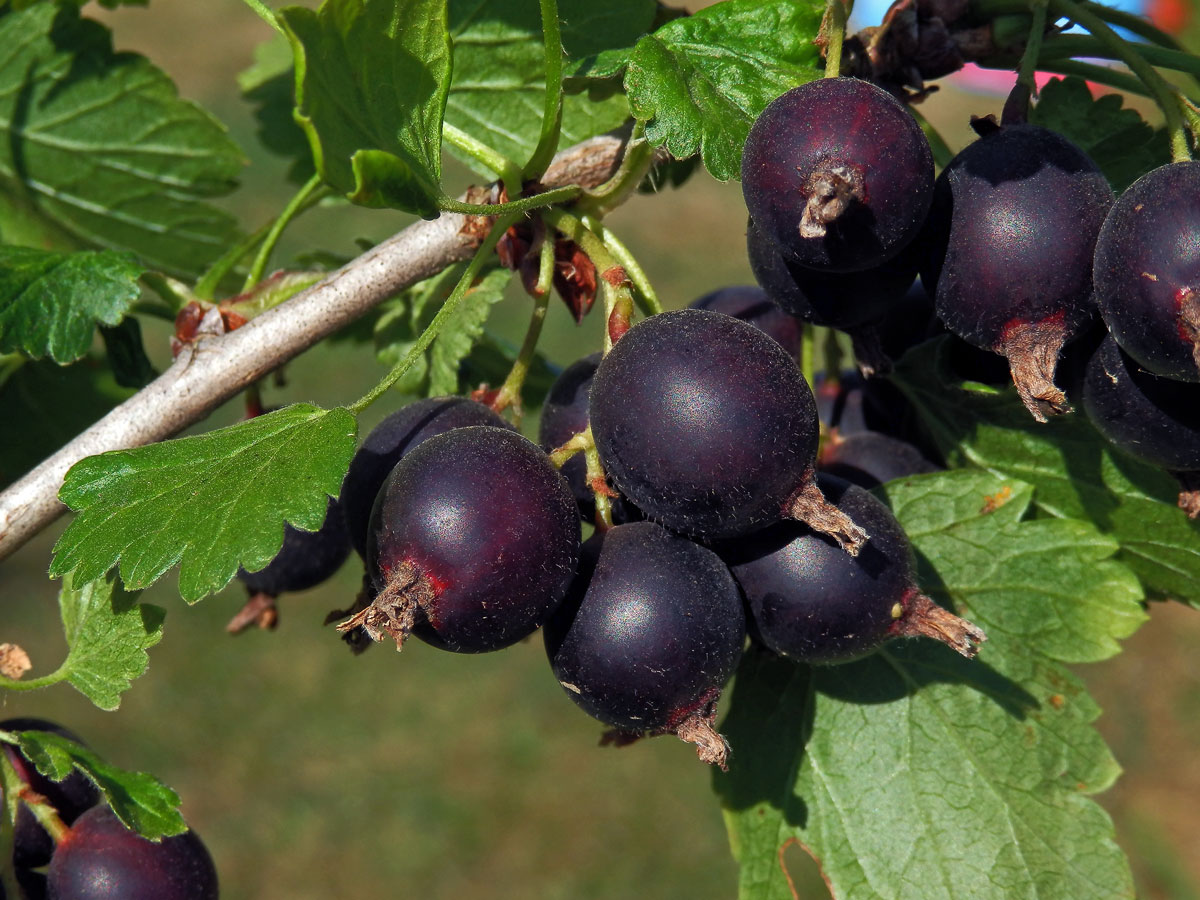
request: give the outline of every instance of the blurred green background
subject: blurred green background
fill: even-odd
[[[225,900],[346,897],[731,898],[737,875],[707,771],[687,745],[664,737],[619,750],[596,747],[601,728],[571,704],[550,674],[539,637],[501,653],[476,656],[445,655],[414,640],[401,656],[382,645],[355,659],[320,621],[331,608],[346,606],[359,585],[354,557],[334,581],[316,590],[281,600],[279,630],[228,637],[222,627],[246,597],[237,584],[190,608],[178,599],[171,574],[142,598],[167,608],[165,639],[150,651],[151,665],[115,713],[101,713],[67,687],[4,697],[3,716],[42,715],[72,727],[113,763],[155,773],[182,794],[185,814],[217,859]],[[1081,669],[1106,712],[1098,724],[1127,771],[1117,788],[1102,797],[1134,862],[1142,897],[1200,899],[1200,673],[1195,656],[1200,620],[1191,610],[1166,603],[1114,661]],[[143,51],[176,79],[183,94],[216,112],[252,161],[230,206],[252,227],[275,214],[289,196],[281,164],[258,149],[249,108],[238,99],[234,77],[270,30],[237,0],[158,1],[149,10],[88,11],[113,25],[118,48]],[[681,307],[710,289],[750,279],[743,243],[745,213],[738,186],[700,176],[662,197],[637,197],[608,220],[641,260],[668,306]],[[0,566],[0,596],[6,607],[0,638],[26,647],[39,675],[56,667],[64,652],[55,603],[57,586],[44,577],[59,524]],[[383,374],[370,351],[316,348],[287,367],[287,386],[266,388],[265,402],[274,405],[301,400],[332,406],[355,398]],[[351,255],[357,239],[381,240],[406,224],[399,214],[336,209],[315,211],[291,229],[278,260],[312,246]],[[947,90],[923,109],[956,147],[968,140],[967,116],[999,111],[1002,98],[955,95]],[[599,346],[599,316],[577,328],[556,301],[543,340],[550,358],[563,365]],[[517,342],[525,329],[530,301],[516,292],[495,312],[495,330]],[[811,863],[799,851],[786,857],[803,898],[828,896]],[[150,326],[146,341],[158,366],[168,361],[167,333]],[[379,403],[361,421],[360,434],[401,403],[399,398]],[[202,427],[229,422],[241,415],[238,399]]]

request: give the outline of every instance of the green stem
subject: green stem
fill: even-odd
[[[1050,6],[1058,15],[1067,17],[1080,24],[1130,68],[1133,73],[1146,84],[1164,115],[1170,140],[1173,161],[1183,161],[1191,157],[1181,111],[1181,102],[1175,90],[1137,51],[1134,45],[1121,39],[1106,22],[1073,0],[1049,0]],[[1141,45],[1143,49],[1156,49],[1145,46]]]
[[[253,10],[268,24],[279,33],[286,35],[271,9],[264,4],[261,0],[242,0]]]
[[[310,198],[323,185],[320,174],[314,174],[295,194],[274,221],[259,248],[257,255],[243,284],[242,293],[248,292],[261,281],[272,253],[287,226],[302,212],[311,207]]]
[[[825,40],[825,51],[826,61],[824,77],[831,78],[840,76],[842,53],[848,15],[847,4],[842,0],[828,0],[822,25],[822,30]]]
[[[597,485],[606,485],[606,474],[601,463],[591,430],[590,425],[585,432],[587,439],[587,445],[584,450],[586,466],[585,472],[588,482],[592,489],[595,506],[595,525],[598,531],[607,531],[613,527],[612,506],[611,499],[606,491],[597,488]]]
[[[617,238],[615,234],[598,219],[589,215],[581,216],[584,226],[598,237],[625,271],[634,287],[634,299],[639,301],[639,306],[644,314],[648,316],[655,315],[664,311],[661,303],[647,275],[630,250]]]
[[[0,388],[23,366],[28,362],[28,358],[19,353],[10,353],[8,354],[0,354]]]
[[[15,680],[0,675],[0,690],[21,691],[27,691],[39,689],[60,683],[67,677],[61,668],[54,672],[38,678]]]
[[[623,203],[632,192],[636,190],[649,172],[653,162],[653,149],[643,138],[645,123],[638,121],[634,126],[626,145],[623,157],[617,171],[609,180],[590,191],[585,192],[576,205],[581,212],[600,217]]]
[[[1029,35],[1018,69],[1017,83],[1024,86],[1031,97],[1037,96],[1036,73],[1045,35],[1048,0],[1031,0],[1030,7],[1032,19]]]
[[[572,185],[521,198],[500,204],[474,204],[466,203],[447,197],[442,197],[438,203],[439,208],[445,211],[473,215],[499,216],[503,215],[518,214],[572,200],[580,194],[583,189],[578,186]]]
[[[519,190],[522,183],[522,172],[517,163],[448,122],[443,122],[442,136],[444,140],[495,174],[511,192]]]
[[[538,296],[548,295],[553,283],[555,256],[555,241],[547,236],[544,236],[539,251],[539,271],[535,291]]]
[[[1072,60],[1047,60],[1043,58],[1039,65],[1039,70],[1056,74],[1080,77],[1098,84],[1103,84],[1121,91],[1142,96],[1149,96],[1149,90],[1140,80],[1126,73],[1106,67]],[[997,64],[996,66],[979,64],[985,68],[1007,69],[1011,67]]]
[[[550,294],[547,289],[534,297],[535,304],[521,349],[505,381],[499,390],[492,405],[495,410],[500,411],[511,405],[515,411],[514,419],[519,429],[523,412],[521,401],[521,394],[524,382],[534,358],[549,305]],[[553,262],[553,241],[545,240],[542,247],[549,245],[551,249],[550,258]]]
[[[800,362],[802,375],[811,388],[815,386],[816,368],[816,329],[807,323],[802,327],[801,339]]]
[[[3,889],[4,896],[18,898],[23,896],[16,878],[13,860],[15,843],[15,824],[18,812],[19,796],[23,784],[5,753],[0,752],[0,793],[4,801],[4,811],[0,818],[0,885]]]
[[[558,447],[550,451],[548,455],[551,464],[560,469],[572,458],[580,452],[584,452],[593,442],[592,436],[589,428],[577,433],[566,442]]]
[[[541,177],[552,160],[560,139],[562,112],[563,51],[557,5],[556,0],[539,0],[544,41],[545,65],[545,96],[544,111],[538,144],[524,170],[524,180],[535,180]]]
[[[213,300],[220,283],[226,276],[242,259],[246,255],[257,247],[270,231],[273,223],[268,222],[228,250],[210,266],[197,282],[192,293],[200,299]]]
[[[1048,59],[1066,57],[1085,57],[1107,59],[1125,59],[1115,54],[1112,48],[1096,37],[1082,34],[1059,34],[1046,39],[1043,56]],[[1150,44],[1124,42],[1129,48],[1148,64],[1185,73],[1200,78],[1200,59],[1188,53]]]
[[[350,411],[357,415],[390,389],[426,351],[465,297],[480,270],[491,255],[503,234],[521,218],[520,214],[514,213],[499,217],[480,245],[456,286],[428,326],[422,333],[408,354],[369,392],[349,407]]]

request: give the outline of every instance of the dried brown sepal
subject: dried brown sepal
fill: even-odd
[[[398,651],[402,649],[416,622],[418,612],[428,609],[434,598],[433,589],[415,566],[403,562],[390,573],[388,584],[371,602],[368,606],[337,626],[339,632],[345,633],[360,627],[375,643],[390,637],[395,643]]]
[[[914,590],[904,601],[902,611],[892,627],[892,635],[910,637],[921,636],[931,638],[947,645],[965,657],[972,658],[978,653],[978,645],[987,640],[985,633],[972,623],[957,616],[933,602],[930,598]]]
[[[27,652],[19,645],[5,642],[0,644],[0,674],[6,678],[14,681],[18,680],[32,668],[31,660]]]
[[[856,556],[870,536],[845,513],[827,501],[814,479],[811,469],[805,475],[803,483],[786,502],[783,509],[784,516],[800,521],[815,531],[831,537],[852,556]]]
[[[228,622],[225,630],[232,635],[240,634],[251,626],[256,626],[261,629],[268,630],[274,629],[278,622],[278,613],[275,596],[261,592],[252,594],[243,607]]]
[[[336,609],[329,612],[325,618],[323,624],[328,625],[338,622],[369,608],[375,597],[375,590],[371,579],[368,573],[364,571],[360,589],[352,605],[346,609]],[[359,627],[346,630],[340,634],[341,638],[348,646],[354,655],[360,655],[369,647],[375,645],[363,628]]]
[[[843,215],[852,204],[865,198],[865,185],[861,169],[855,166],[830,161],[822,164],[804,180],[802,191],[807,200],[799,225],[799,233],[802,238],[823,238],[826,234],[827,227]]]
[[[1188,289],[1182,292],[1179,303],[1180,330],[1193,345],[1193,359],[1199,371],[1200,369],[1200,290]]]
[[[579,324],[594,305],[597,289],[597,271],[593,262],[576,243],[565,239],[558,239],[555,244],[555,264],[553,278],[553,284],[578,324]]]
[[[1059,355],[1069,335],[1067,328],[1061,316],[1055,316],[1038,322],[1013,324],[1007,328],[1000,344],[994,350],[1008,358],[1013,380],[1022,401],[1037,422],[1045,423],[1050,415],[1059,415],[1071,412],[1071,408],[1063,391],[1056,386],[1053,381]]]
[[[723,772],[728,770],[727,760],[731,749],[729,743],[714,727],[716,715],[715,708],[710,704],[708,709],[695,712],[684,718],[674,732],[680,740],[696,745],[697,755],[702,762],[718,766]]]
[[[871,322],[848,331],[852,344],[852,349],[859,372],[865,378],[886,374],[892,372],[892,361],[883,347],[880,323]]]
[[[1197,519],[1200,515],[1200,490],[1192,489],[1194,490],[1181,490],[1178,496],[1178,507],[1184,511],[1190,519]]]

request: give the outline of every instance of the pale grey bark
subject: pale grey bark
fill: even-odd
[[[0,559],[7,557],[66,510],[56,495],[69,468],[84,457],[164,440],[205,417],[215,407],[397,292],[444,269],[447,265],[470,257],[481,238],[478,228],[465,229],[466,217],[445,212],[438,219],[415,223],[287,301],[229,333],[204,337],[185,346],[172,365],[151,384],[123,403],[0,494]],[[604,135],[560,152],[543,180],[548,187],[576,184],[595,188],[614,173],[624,142],[622,136]]]

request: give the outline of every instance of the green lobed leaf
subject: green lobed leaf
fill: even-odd
[[[121,694],[148,668],[149,660],[146,650],[161,641],[164,611],[158,607],[137,602],[137,592],[126,592],[112,571],[95,580],[79,585],[68,575],[60,592],[59,603],[68,649],[67,658],[56,674],[63,677],[101,709],[112,711],[119,707]]]
[[[141,55],[113,52],[108,30],[96,22],[79,18],[76,7],[42,3],[0,18],[0,190],[23,200],[4,212],[21,215],[14,221],[0,218],[0,239],[10,243],[31,232],[28,216],[32,211],[66,234],[77,245],[134,251],[147,265],[185,276],[200,272],[238,237],[234,217],[202,200],[230,192],[245,159],[220,124],[199,107],[180,98],[172,81]]]
[[[0,487],[6,486],[31,469],[134,392],[119,387],[107,366],[100,360],[89,357],[66,368],[48,361],[25,362],[0,385],[0,420],[20,439],[0,440]]]
[[[699,153],[708,172],[721,181],[739,177],[743,144],[755,119],[772,100],[787,90],[821,76],[818,51],[815,43],[825,4],[816,0],[724,0],[691,16],[674,20],[639,41],[629,59],[624,80],[634,117],[646,122],[646,137],[653,145],[664,146],[673,157],[681,160]]]
[[[316,12],[299,6],[280,9],[277,16],[292,42],[295,63],[297,119],[308,136],[316,166],[324,181],[358,204],[399,209],[435,218],[441,196],[441,130],[451,72],[451,60],[445,0],[326,0]]]
[[[1031,112],[1030,122],[1057,131],[1081,147],[1104,173],[1115,191],[1120,193],[1140,176],[1171,161],[1169,141],[1165,128],[1152,128],[1135,109],[1123,108],[1123,96],[1112,92],[1094,98],[1084,78],[1072,77],[1051,80],[1040,90],[1040,99]]]
[[[1120,544],[1119,559],[1133,570],[1150,592],[1200,605],[1200,585],[1193,575],[1200,566],[1200,524],[1191,521],[1177,506],[1178,484],[1170,475],[1124,455],[1106,442],[1091,425],[1081,410],[1040,425],[1032,420],[1012,390],[1000,392],[956,378],[945,359],[947,343],[940,339],[915,348],[897,364],[893,379],[917,409],[929,433],[951,465],[969,465],[1028,482],[1035,487],[1033,502],[1044,512],[1057,517],[1088,520]]]
[[[791,898],[781,862],[790,843],[800,843],[817,861],[837,900],[901,900],[1133,898],[1129,865],[1113,840],[1112,820],[1089,796],[1110,786],[1120,769],[1090,724],[1100,712],[1074,675],[1038,651],[1052,645],[1039,602],[1061,590],[1069,575],[1042,565],[1036,547],[1041,521],[1018,521],[1029,498],[1029,486],[984,472],[966,471],[923,476],[887,485],[889,496],[920,557],[921,588],[938,599],[968,600],[970,617],[988,631],[989,639],[974,661],[926,639],[895,642],[862,661],[812,668],[752,649],[740,666],[723,730],[733,747],[728,774],[715,774],[735,855],[741,863],[740,898]],[[961,586],[986,583],[995,573],[978,573],[979,552],[961,555],[963,548],[1003,538],[1025,544],[1025,552],[1010,551],[1004,581],[986,593],[961,594]],[[1098,587],[1119,612],[1109,628],[1081,597],[1078,615],[1091,635],[1111,639],[1127,631],[1123,588]],[[1097,538],[1083,523],[1050,522],[1080,529],[1077,542],[1059,541],[1057,563],[1073,558],[1079,565],[1096,554]],[[981,551],[1007,551],[1006,544],[980,544]],[[1032,589],[1022,612],[1016,597]]]
[[[539,138],[545,93],[545,65],[541,21],[537,2],[513,3],[508,0],[450,0],[449,25],[453,46],[453,75],[446,110],[446,120],[521,165],[531,156]],[[654,0],[613,0],[601,4],[591,0],[560,0],[558,7],[563,48],[568,60],[591,58],[615,48],[627,48],[650,29],[657,9]],[[610,87],[589,96],[564,96],[560,146],[566,146],[618,127],[630,116],[627,100]],[[478,164],[451,146],[447,148],[465,163],[478,169]]]
[[[461,366],[484,334],[484,325],[493,305],[501,299],[511,276],[508,269],[495,268],[480,277],[422,358],[416,361],[395,386],[400,393],[433,396],[459,393]],[[381,363],[392,366],[405,357],[458,283],[466,263],[450,267],[432,278],[415,285],[389,304],[387,309],[377,322],[375,332],[376,354]]]
[[[73,572],[78,583],[96,578],[118,564],[123,583],[133,590],[151,585],[176,563],[180,564],[179,590],[185,601],[195,601],[227,584],[241,566],[254,572],[266,565],[282,547],[284,521],[304,530],[317,530],[325,519],[328,496],[336,496],[355,448],[356,422],[346,409],[323,410],[306,404],[297,404],[206,434],[86,458],[69,470],[59,495],[63,502],[79,513],[57,542],[51,567],[52,578]]]
[[[179,811],[180,799],[174,791],[150,774],[123,770],[109,764],[90,750],[67,738],[51,732],[30,730],[19,732],[5,732],[6,737],[17,737],[22,754],[29,759],[40,773],[59,782],[77,768],[96,785],[115,814],[127,827],[152,840],[183,833],[188,828]]]
[[[34,359],[46,356],[63,365],[84,356],[91,345],[97,323],[114,326],[120,322],[140,294],[139,279],[144,270],[131,254],[110,251],[65,253],[21,247],[0,246],[0,353],[18,349]]]

